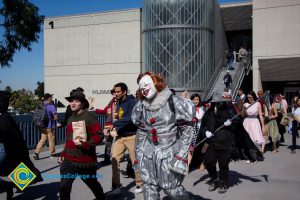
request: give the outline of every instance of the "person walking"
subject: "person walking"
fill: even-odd
[[[230,74],[230,72],[231,71],[227,70],[225,75],[223,79],[224,85],[225,83],[226,88],[230,88],[229,87],[232,82],[232,78]]]
[[[75,91],[68,97],[65,99],[70,103],[70,107],[73,113],[68,119],[66,131],[66,143],[58,161],[61,165],[60,170],[61,179],[59,192],[61,200],[70,200],[70,195],[73,183],[76,177],[81,178],[84,183],[91,189],[97,200],[104,200],[105,198],[101,184],[97,181],[96,166],[97,161],[96,152],[96,147],[104,138],[103,132],[101,127],[95,116],[87,112],[86,109],[89,108],[89,104],[83,93],[79,91]]]
[[[234,70],[233,66],[232,65],[234,60],[234,56],[232,50],[231,49],[227,49],[229,50],[225,51],[226,55],[227,63],[226,67],[227,66],[229,70]]]
[[[278,95],[275,95],[274,100],[278,115],[278,117],[276,119],[280,135],[281,135],[280,142],[283,143],[284,143],[284,133],[286,132],[286,128],[285,125],[281,124],[282,120],[282,118],[286,118],[287,116],[287,107],[282,99],[282,96],[280,94],[276,94]]]
[[[267,131],[269,134],[269,138],[270,136],[273,145],[272,150],[273,153],[277,153],[278,152],[277,143],[280,139],[280,136],[276,119],[278,116],[278,115],[275,103],[273,102],[273,98],[270,98],[270,107],[268,108],[269,112],[266,125]]]
[[[248,54],[248,52],[242,45],[241,48],[239,50],[238,57],[239,61],[243,63],[244,65]]]
[[[37,183],[38,182],[43,181],[40,171],[35,167],[33,163],[30,159],[29,154],[26,143],[19,127],[13,118],[8,112],[9,101],[11,96],[11,93],[7,91],[0,91],[0,176],[4,176],[6,177],[10,175],[15,168],[19,166],[22,161],[36,176],[36,177],[31,184]],[[8,182],[0,179],[0,191],[7,191],[7,199],[12,199],[13,195],[13,187],[15,186],[12,182]]]
[[[231,156],[233,143],[234,134],[233,129],[231,126],[232,122],[229,120],[232,116],[228,111],[227,105],[226,103],[227,99],[225,99],[214,97],[212,101],[211,107],[207,110],[202,119],[201,132],[206,138],[208,138],[207,142],[209,146],[205,156],[205,165],[210,177],[209,186],[208,190],[213,191],[219,188],[218,191],[220,193],[225,193],[227,190],[228,184],[229,168],[229,164]],[[216,170],[216,165],[218,161],[219,167],[219,177]],[[213,134],[222,124],[225,127],[221,129],[214,134]]]
[[[107,165],[111,163],[110,159],[111,157],[111,150],[113,139],[113,138],[109,133],[109,129],[108,129],[113,123],[116,119],[117,114],[116,111],[117,101],[114,89],[112,89],[111,92],[112,98],[109,102],[107,106],[102,110],[103,109],[96,109],[96,114],[99,114],[106,115],[105,128],[104,126],[105,144],[105,148],[103,164]]]
[[[35,160],[39,160],[39,155],[43,148],[48,138],[50,154],[50,158],[54,158],[55,150],[55,134],[54,129],[56,128],[57,124],[56,125],[56,120],[58,120],[57,112],[55,107],[53,103],[53,94],[46,93],[44,96],[44,100],[43,104],[44,104],[47,116],[49,120],[48,124],[46,128],[41,129],[41,138],[39,142],[36,147],[34,156],[33,156]]]
[[[243,124],[243,125],[245,129],[248,133],[253,142],[259,147],[262,153],[264,152],[265,141],[263,137],[262,130],[265,131],[266,127],[262,116],[262,111],[261,106],[259,102],[255,102],[257,99],[255,92],[251,91],[247,94],[248,102],[243,104],[243,111],[241,112],[245,113],[245,118]],[[250,107],[248,106],[253,103],[255,103]]]
[[[188,156],[188,164],[190,168],[190,172],[192,167],[190,164],[192,160],[194,149],[198,136],[198,135],[200,131],[201,123],[203,116],[206,111],[206,107],[202,103],[200,95],[195,93],[191,95],[191,99],[194,104],[196,108],[195,122],[193,122],[194,131],[194,135],[191,143],[190,150]],[[208,145],[209,144],[205,143],[201,151],[204,155],[208,147]],[[205,170],[205,166],[204,162],[202,162],[199,169],[201,170],[199,171],[203,171]]]
[[[112,125],[107,127],[110,131],[110,134],[115,137],[115,141],[113,145],[112,154],[112,190],[107,194],[112,195],[118,195],[122,193],[122,186],[120,182],[120,162],[124,155],[126,148],[129,152],[130,157],[132,164],[136,160],[135,155],[135,151],[134,151],[136,135],[137,127],[133,123],[131,119],[132,110],[136,102],[136,101],[133,95],[128,95],[128,86],[124,83],[118,83],[114,86],[114,90],[116,94],[116,98],[118,102],[117,105],[117,119]],[[143,183],[141,177],[139,173],[135,171],[135,181],[136,183],[135,194],[143,192],[142,187]]]
[[[294,109],[292,114],[293,118],[292,125],[292,142],[291,153],[294,154],[296,153],[296,140],[297,136],[299,139],[299,132],[300,116],[300,99],[299,97],[296,101],[296,104],[295,109]]]
[[[143,96],[142,100],[138,101],[133,110],[131,117],[133,121],[139,128],[137,139],[138,143],[135,148],[138,155],[135,166],[141,173],[142,178],[144,182],[143,193],[145,200],[156,200],[160,199],[159,190],[162,189],[170,199],[175,199],[188,200],[189,196],[182,185],[183,179],[188,173],[188,160],[187,160],[189,149],[193,135],[193,131],[192,120],[195,116],[195,107],[191,101],[173,96],[162,77],[151,72],[146,72],[138,77],[139,88]]]

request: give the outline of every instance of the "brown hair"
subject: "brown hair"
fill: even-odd
[[[137,79],[137,83],[139,83],[139,82],[143,76],[148,75],[151,77],[154,83],[155,87],[157,90],[159,92],[166,88],[167,87],[167,83],[166,85],[164,78],[159,74],[155,74],[152,72],[146,72],[141,74],[140,74]]]

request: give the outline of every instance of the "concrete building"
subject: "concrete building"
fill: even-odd
[[[117,82],[124,82],[128,85],[130,92],[134,94],[137,88],[136,79],[141,69],[141,41],[141,13],[140,9],[129,9],[131,10],[105,12],[89,14],[46,18],[44,24],[44,65],[45,87],[46,92],[54,93],[54,97],[67,106],[67,101],[63,98],[68,96],[70,91],[79,86],[83,88],[87,97],[91,97],[95,99],[94,106],[97,108],[102,108],[108,103],[111,98],[110,91]]]
[[[130,9],[126,10],[47,18],[44,23],[45,87],[46,92],[54,93],[56,98],[66,104],[64,97],[69,95],[70,90],[79,86],[83,87],[87,96],[95,98],[94,107],[103,108],[111,98],[109,93],[115,83],[122,81],[129,85],[130,92],[134,94],[137,88],[136,79],[142,68],[142,9]],[[214,68],[224,48],[228,46],[237,52],[242,45],[246,47],[248,51],[252,52],[253,63],[251,73],[245,77],[242,86],[247,90],[270,89],[272,93],[283,93],[289,102],[291,97],[300,87],[300,39],[297,35],[300,31],[300,0],[254,0],[245,2],[220,4],[215,3],[213,15],[214,21],[213,30]]]
[[[283,93],[290,103],[292,94],[300,89],[300,40],[299,36],[300,30],[300,0],[253,0],[253,87],[256,91],[262,88],[269,88],[274,92],[279,93]]]

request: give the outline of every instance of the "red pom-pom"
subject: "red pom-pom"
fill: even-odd
[[[198,119],[197,118],[193,118],[192,121],[193,122],[198,122]]]
[[[154,129],[151,129],[150,131],[153,135],[157,133],[156,129],[152,128]]]
[[[138,164],[140,162],[138,160],[134,160],[134,164]]]
[[[149,118],[151,119],[149,120],[151,124],[154,124],[155,122],[155,118],[151,117],[153,118]]]
[[[154,142],[158,142],[158,138],[157,135],[156,135],[152,136],[153,143]]]
[[[189,149],[190,152],[193,152],[194,151],[194,147],[192,146],[190,146]]]

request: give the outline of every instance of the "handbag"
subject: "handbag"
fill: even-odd
[[[289,124],[289,120],[286,114],[283,114],[283,116],[281,120],[280,124],[284,126],[288,126]]]

